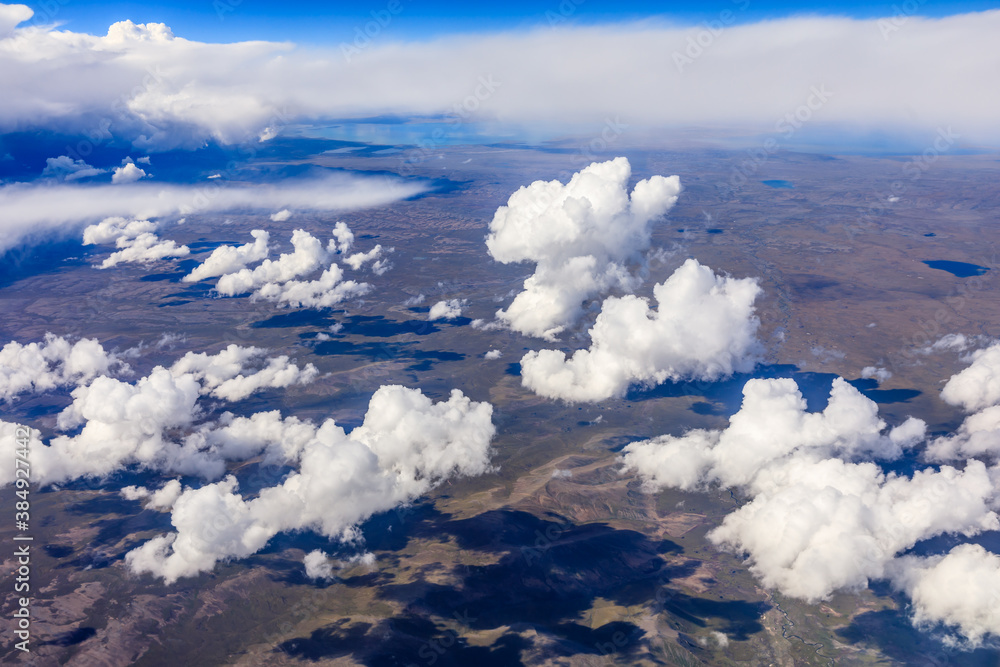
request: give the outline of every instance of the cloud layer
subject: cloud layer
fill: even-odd
[[[810,102],[816,88],[829,91],[815,116],[825,123],[894,130],[904,125],[933,133],[938,126],[953,125],[963,136],[996,140],[993,109],[1000,107],[1000,90],[984,85],[1000,67],[993,40],[1000,28],[1000,12],[993,11],[934,19],[904,15],[878,20],[807,16],[736,25],[736,7],[727,23],[687,28],[654,19],[630,24],[528,30],[515,33],[455,35],[424,42],[374,44],[348,60],[337,46],[309,50],[286,43],[205,44],[182,39],[163,24],[116,23],[101,37],[35,26],[0,34],[0,88],[20,91],[0,109],[0,128],[59,127],[93,134],[124,136],[143,146],[197,145],[208,138],[229,142],[273,136],[278,126],[301,119],[363,117],[379,113],[458,114],[489,116],[516,123],[597,123],[619,116],[627,123],[667,126],[755,125],[769,130]],[[31,15],[25,6],[6,6],[7,25]]]
[[[683,378],[715,380],[739,371],[748,371],[755,365],[759,349],[756,333],[760,323],[754,314],[754,301],[761,291],[755,279],[718,276],[709,268],[690,258],[664,282],[653,287],[657,305],[654,310],[646,300],[633,295],[607,298],[590,333],[591,343],[588,349],[578,350],[570,357],[558,350],[530,351],[521,360],[523,384],[540,395],[569,401],[597,401],[621,395],[633,384],[653,385]]]
[[[0,186],[0,208],[5,212],[0,227],[0,253],[28,239],[52,236],[53,231],[78,229],[84,225],[113,217],[147,220],[166,216],[216,212],[239,208],[275,210],[285,207],[326,211],[345,211],[383,205],[424,192],[426,185],[388,178],[368,178],[340,175],[304,180],[285,180],[280,184],[188,186],[184,185],[157,185],[142,182],[125,185],[17,184]]]

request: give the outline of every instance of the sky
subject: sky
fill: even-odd
[[[401,0],[385,28],[384,37],[408,41],[427,39],[458,32],[487,32],[549,26],[552,19],[578,25],[655,19],[668,24],[691,25],[718,20],[724,11],[733,11],[732,25],[804,14],[830,15],[864,18],[890,17],[903,14],[936,17],[998,8],[997,1],[928,2],[924,0],[873,2],[855,0],[821,3],[809,3],[780,0],[717,0],[710,2],[666,2],[599,0],[520,0],[490,3]],[[47,3],[25,3],[36,11],[36,22],[61,22],[66,30],[101,35],[112,22],[129,19],[136,23],[156,22],[170,25],[178,35],[204,42],[226,42],[246,40],[292,41],[302,44],[327,45],[353,39],[355,29],[372,19],[372,11],[385,17],[392,0],[329,3],[307,0],[288,3],[268,3],[255,0],[206,0],[196,3],[176,2],[136,3],[89,0],[51,0]]]

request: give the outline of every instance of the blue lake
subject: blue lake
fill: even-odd
[[[775,188],[779,188],[790,189],[795,186],[789,181],[785,180],[763,180],[762,183],[770,187]]]
[[[923,263],[931,268],[948,272],[957,277],[969,277],[983,275],[990,269],[974,264],[962,262],[946,260],[924,260]]]

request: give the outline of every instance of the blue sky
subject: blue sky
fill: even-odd
[[[310,44],[335,44],[353,39],[355,28],[372,19],[371,12],[385,12],[391,0],[333,3],[304,0],[271,4],[257,0],[203,0],[196,3],[162,2],[154,3],[102,2],[95,0],[51,0],[47,3],[29,3],[39,19],[57,21],[74,31],[103,34],[110,23],[128,18],[136,22],[162,22],[170,26],[178,36],[202,41],[221,42],[256,39],[287,40]],[[494,3],[448,2],[440,0],[399,0],[401,8],[392,20],[391,36],[402,40],[423,39],[447,33],[519,29],[548,24],[546,12],[559,13],[561,5],[574,23],[587,24],[658,16],[687,25],[717,19],[724,10],[732,10],[737,22],[741,23],[805,13],[831,14],[865,18],[897,15],[906,2],[867,2],[856,0],[822,3],[807,3],[782,0],[720,0],[712,2],[666,2],[599,0],[548,0],[506,0]],[[917,15],[938,16],[999,8],[999,2],[933,2],[925,0],[909,0],[910,6],[918,5]]]

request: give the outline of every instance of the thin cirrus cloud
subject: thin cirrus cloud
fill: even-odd
[[[283,181],[280,185],[262,184],[233,184],[217,186],[161,185],[142,182],[115,185],[15,184],[0,186],[0,209],[5,212],[0,224],[0,253],[24,242],[62,229],[68,233],[90,223],[113,217],[148,219],[166,216],[216,212],[241,208],[276,210],[285,207],[326,211],[347,211],[384,205],[419,194],[427,189],[428,185],[389,178],[368,178],[337,174],[318,178]]]
[[[114,23],[103,37],[39,27],[15,29],[0,41],[0,88],[23,92],[6,101],[0,113],[0,128],[57,127],[100,136],[115,134],[143,147],[196,146],[208,138],[227,143],[274,135],[277,126],[299,120],[369,116],[375,113],[440,114],[465,105],[470,117],[487,117],[514,123],[621,123],[655,126],[750,126],[771,129],[805,105],[813,122],[891,131],[904,127],[933,134],[940,127],[950,127],[966,141],[998,140],[993,110],[1000,107],[1000,88],[986,85],[1000,68],[1000,51],[994,46],[1000,28],[1000,10],[934,18],[910,16],[887,31],[884,20],[804,16],[728,26],[706,41],[703,27],[672,26],[658,19],[626,23],[470,35],[456,34],[424,42],[391,42],[370,46],[348,60],[335,45],[315,49],[277,42],[201,43],[176,37],[165,24]],[[0,10],[0,23],[12,26],[32,16],[25,6],[7,5]]]

